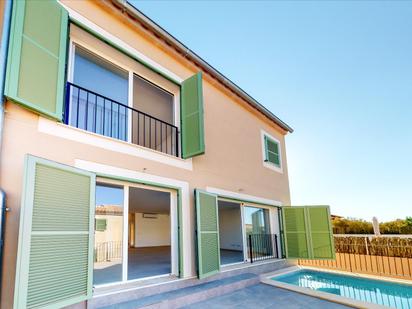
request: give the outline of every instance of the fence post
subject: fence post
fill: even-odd
[[[276,258],[278,259],[279,258],[278,249],[277,235],[275,234],[274,236],[275,244]]]
[[[366,255],[369,255],[368,243],[367,238],[368,237],[364,237],[366,251]]]
[[[253,256],[252,241],[252,236],[250,233],[248,236],[249,244],[249,248],[250,262],[253,263]]]

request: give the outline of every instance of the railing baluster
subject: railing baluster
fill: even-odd
[[[95,109],[94,113],[95,111],[94,116],[94,132],[97,133],[97,97],[95,94]]]
[[[149,148],[153,149],[152,148],[152,137],[151,133],[153,132],[151,132],[152,124],[152,120],[153,119],[149,118]]]
[[[103,97],[103,116],[102,131],[104,136],[105,134],[105,122],[106,118],[105,120],[106,108],[106,101]]]
[[[117,119],[118,117],[117,124],[117,138],[120,139],[121,139],[120,132],[120,105],[118,105],[118,113],[117,117],[118,115]]]
[[[167,125],[165,129],[166,139],[166,153],[168,154],[169,153],[168,150],[168,132],[167,128],[168,130]]]
[[[136,113],[137,115],[137,145],[140,145],[140,113]]]
[[[252,251],[253,253],[252,242],[252,235],[250,234],[248,235],[249,245],[249,258],[251,263],[253,263],[253,255]]]
[[[79,103],[80,99],[80,88],[78,88],[78,93],[77,104],[77,108],[76,123],[76,127],[78,127],[79,121],[79,107],[80,101]]]
[[[88,111],[89,99],[88,101],[89,97],[89,93],[87,91],[86,98],[86,105],[85,120],[85,130],[88,130]]]
[[[110,137],[113,137],[113,101],[111,101],[110,117]]]
[[[126,108],[124,106],[124,120],[125,124],[124,122],[125,141],[128,141],[129,137],[128,136],[128,132],[129,114]]]
[[[145,122],[146,115],[143,115],[143,144],[146,148],[146,120]]]
[[[155,121],[155,149],[156,151],[158,147],[157,142],[157,121]]]

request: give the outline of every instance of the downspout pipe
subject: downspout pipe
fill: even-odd
[[[4,12],[2,30],[1,34],[0,53],[0,163],[1,161],[3,134],[4,123],[5,103],[4,91],[5,87],[5,79],[7,63],[7,58],[9,41],[10,25],[11,21],[12,1],[4,1]],[[6,204],[6,193],[0,189],[0,301],[1,299],[2,285],[3,263],[4,238],[5,232],[5,223],[6,211],[8,211]]]

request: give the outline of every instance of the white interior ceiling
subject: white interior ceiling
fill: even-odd
[[[170,193],[140,188],[130,187],[129,196],[129,212],[149,213],[153,213],[166,214],[170,213]]]

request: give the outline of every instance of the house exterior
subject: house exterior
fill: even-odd
[[[328,207],[288,207],[290,203],[285,137],[292,129],[215,69],[128,3],[120,0],[92,1],[23,1],[1,2],[2,46],[5,70],[2,78],[4,117],[2,132],[0,171],[0,186],[6,197],[8,211],[5,216],[5,227],[2,268],[1,308],[52,308],[85,303],[100,286],[106,287],[162,276],[179,280],[196,276],[203,278],[221,271],[224,253],[237,258],[234,263],[247,264],[250,259],[248,251],[248,234],[276,235],[277,257],[333,258]],[[168,257],[151,270],[140,260],[140,256],[150,256],[151,264],[162,255]],[[155,273],[161,266],[167,265],[163,273]],[[270,255],[275,246],[271,237]]]

